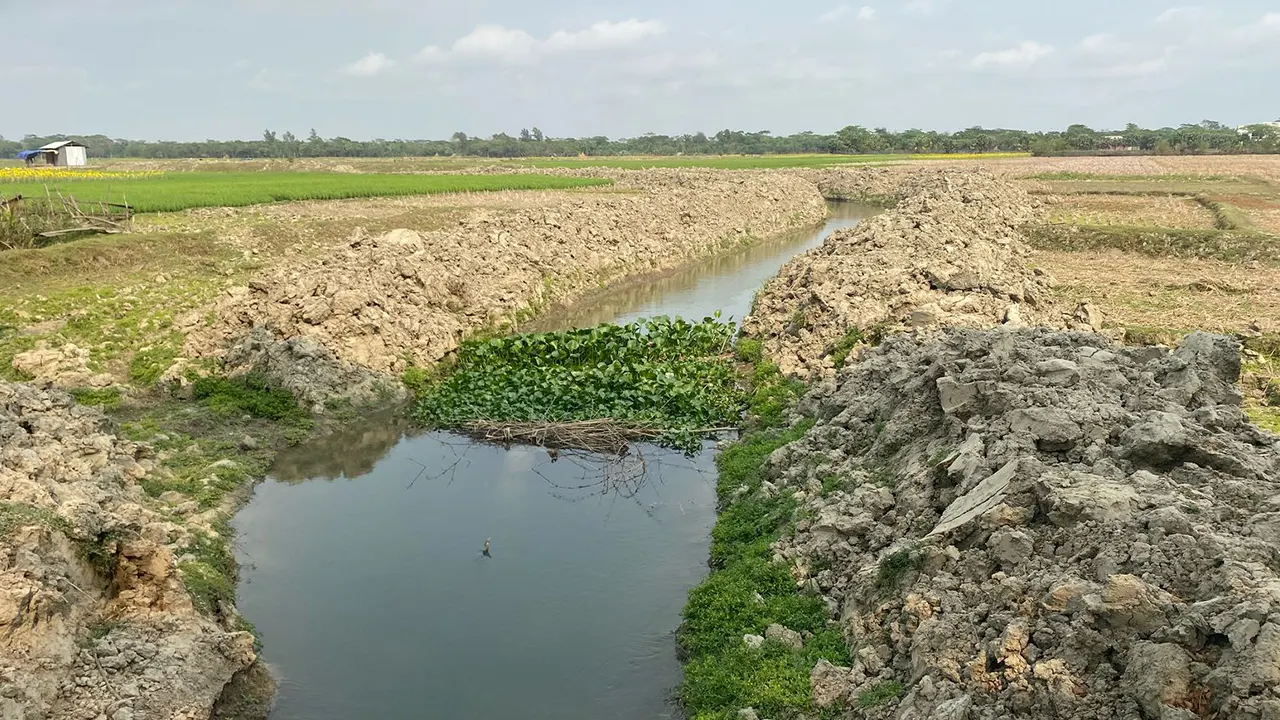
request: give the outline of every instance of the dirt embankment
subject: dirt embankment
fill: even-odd
[[[421,233],[401,229],[378,237],[357,237],[343,250],[314,263],[272,270],[222,297],[211,310],[214,321],[211,327],[201,327],[202,314],[188,318],[186,353],[193,357],[220,356],[255,327],[268,327],[277,339],[305,338],[332,352],[338,362],[380,373],[395,373],[412,364],[425,367],[443,358],[470,331],[523,318],[547,303],[569,301],[621,277],[667,270],[745,241],[819,223],[827,210],[814,184],[791,174],[689,170],[630,172],[593,168],[592,173],[616,178],[615,191],[584,193],[544,207],[473,213],[451,230]],[[305,395],[323,396],[344,385],[336,382]]]
[[[255,662],[254,639],[248,632],[229,632],[197,612],[183,584],[171,546],[183,546],[191,531],[151,509],[138,482],[158,470],[148,448],[117,438],[102,413],[76,404],[68,395],[27,384],[0,382],[0,588],[0,718],[50,718],[206,718],[228,681]],[[234,608],[220,608],[223,618],[234,618]]]
[[[1193,333],[1177,348],[1122,348],[1095,334],[1029,329],[947,330],[925,341],[904,333],[867,352],[836,380],[819,385],[801,404],[818,425],[770,458],[773,480],[761,492],[795,494],[801,508],[795,535],[775,543],[776,560],[791,563],[798,584],[825,597],[853,652],[851,668],[820,663],[811,676],[816,704],[843,708],[896,681],[907,687],[901,701],[856,712],[866,718],[1199,718],[1272,719],[1280,716],[1280,440],[1248,423],[1239,406],[1240,347],[1229,337]]]
[[[119,438],[102,413],[77,405],[63,393],[33,384],[0,382],[0,718],[202,719],[226,711],[270,683],[239,617],[223,598],[235,567],[220,520],[224,507],[209,508],[175,490],[151,500],[141,485],[175,486],[171,472],[149,448]],[[384,374],[441,359],[467,331],[518,318],[546,302],[567,301],[622,276],[666,270],[746,241],[821,222],[827,209],[813,184],[786,174],[695,171],[612,173],[620,181],[614,190],[555,194],[547,205],[525,202],[508,209],[476,209],[451,230],[422,233],[404,230],[375,237],[358,236],[345,249],[320,261],[273,269],[186,320],[187,347],[192,357],[220,356],[232,367],[259,367],[316,408],[336,396],[369,403],[404,391]],[[35,352],[22,356],[32,374],[66,377],[81,385],[103,385],[87,370],[86,353],[66,345],[57,352]],[[205,468],[195,489],[239,468],[223,459]]]
[[[859,196],[888,194],[902,198],[893,209],[829,237],[822,245],[792,260],[760,293],[751,316],[743,321],[746,333],[765,341],[766,352],[786,373],[810,377],[832,372],[831,349],[851,329],[867,335],[895,327],[927,328],[944,326],[1059,325],[1074,322],[1049,307],[1048,279],[1028,264],[1030,252],[1019,229],[1039,216],[1039,204],[1020,189],[985,172],[925,169],[904,173],[867,169],[859,171],[827,171],[823,184],[842,187],[846,195]]]

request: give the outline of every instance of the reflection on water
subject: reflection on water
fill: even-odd
[[[706,541],[716,513],[712,454],[691,459],[647,447],[620,459],[520,447],[506,450],[435,432],[404,438],[366,474],[352,482],[264,483],[236,520],[243,562],[240,608],[263,632],[267,660],[282,674],[276,720],[346,720],[350,718],[519,718],[579,720],[676,717],[665,698],[681,677],[672,639],[686,591],[705,574]],[[487,537],[493,542],[491,559],[479,553]]]
[[[401,414],[362,420],[346,429],[281,455],[271,477],[236,518],[242,567],[239,608],[264,634],[266,659],[281,677],[274,720],[324,720],[417,718],[648,719],[678,716],[666,699],[681,677],[672,637],[688,590],[706,575],[707,537],[715,518],[714,461],[711,451],[690,459],[646,445],[622,457],[478,444],[451,434],[416,432]],[[558,313],[543,329],[667,314],[699,319],[716,311],[741,319],[754,293],[791,256],[817,244],[832,229],[849,226],[868,213],[857,206],[839,205],[824,229],[746,249],[646,283],[625,287]],[[492,557],[480,554],[486,537],[492,540]]]
[[[724,317],[740,321],[749,310],[752,298],[767,280],[775,276],[782,265],[790,258],[820,244],[827,235],[836,230],[855,226],[859,221],[880,211],[874,207],[855,203],[831,202],[829,220],[822,228],[791,233],[772,240],[751,245],[738,252],[716,256],[658,277],[608,288],[600,294],[566,308],[555,309],[529,324],[528,330],[551,331],[577,327],[589,327],[608,322],[629,322],[640,318],[663,314],[699,321],[719,310]]]
[[[293,484],[311,480],[333,480],[341,478],[357,478],[368,474],[381,459],[406,435],[421,434],[421,430],[414,426],[402,408],[394,411],[363,418],[313,442],[283,451],[277,457],[271,472],[272,480]]]

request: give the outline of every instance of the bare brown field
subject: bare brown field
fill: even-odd
[[[1275,209],[1259,210],[1252,210],[1250,213],[1259,229],[1275,234],[1280,235],[1280,208]]]
[[[1210,229],[1216,227],[1213,213],[1193,199],[1176,197],[1152,197],[1113,195],[1068,195],[1055,197],[1050,200],[1050,222],[1057,223],[1110,226],[1115,225],[1131,225],[1154,226],[1189,229]]]
[[[1126,157],[1044,157],[993,159],[976,163],[1000,175],[1023,176],[1050,173],[1072,173],[1102,175],[1154,176],[1159,175],[1203,175],[1254,176],[1274,182],[1280,181],[1280,155],[1230,155],[1226,156],[1148,156]]]
[[[1226,332],[1242,332],[1255,325],[1265,328],[1275,324],[1280,316],[1280,269],[1204,260],[1160,258],[1111,250],[1098,252],[1039,251],[1035,262],[1047,271],[1054,281],[1055,293],[1061,296],[1092,302],[1100,308],[1109,325],[1116,327],[1155,327],[1187,331],[1199,329]]]

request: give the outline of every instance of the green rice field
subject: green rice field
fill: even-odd
[[[199,207],[234,207],[285,201],[346,199],[351,198],[437,194],[441,193],[565,189],[611,184],[609,180],[522,174],[465,175],[360,174],[304,172],[176,172],[147,177],[63,179],[41,182],[0,182],[0,194],[42,198],[48,192],[72,197],[83,206],[103,202],[126,203],[139,213],[175,211]]]

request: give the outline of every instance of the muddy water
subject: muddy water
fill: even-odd
[[[240,609],[260,630],[281,689],[272,720],[346,720],[350,718],[477,718],[574,719],[676,717],[668,697],[681,676],[672,638],[687,591],[704,576],[709,531],[714,521],[714,468],[710,451],[690,461],[649,447],[625,463],[525,448],[504,449],[474,444],[446,434],[416,432],[400,418],[371,418],[356,426],[285,455],[236,520],[242,569]],[[826,228],[767,243],[603,296],[550,317],[546,326],[584,326],[657,314],[700,318],[715,311],[741,319],[755,290],[791,256],[818,243],[830,230],[855,224],[869,210],[838,204]],[[490,558],[481,554],[485,539],[491,539]]]

